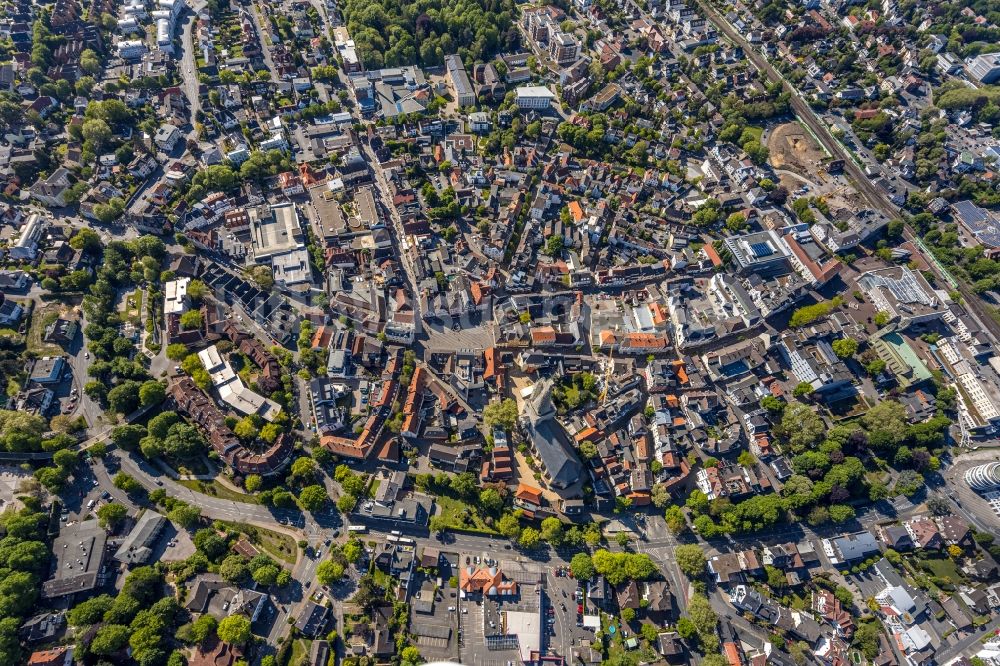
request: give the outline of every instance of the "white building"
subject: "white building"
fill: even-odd
[[[39,244],[44,234],[46,226],[46,220],[40,215],[32,213],[22,227],[16,244],[10,249],[9,254],[12,259],[25,260],[34,260],[37,255]]]
[[[521,86],[516,89],[516,100],[519,108],[524,109],[532,109],[541,110],[548,109],[556,96],[550,89],[544,86]]]
[[[118,56],[123,59],[130,60],[141,58],[147,51],[145,44],[142,40],[124,40],[118,42],[117,47]]]
[[[979,55],[966,61],[966,68],[970,76],[981,84],[993,84],[1000,80],[1000,53],[989,53]]]
[[[221,401],[237,412],[246,415],[256,414],[270,422],[276,418],[281,410],[278,404],[250,390],[232,368],[228,361],[221,356],[216,346],[213,345],[197,353],[199,358],[209,375]]]
[[[174,125],[165,124],[158,129],[154,137],[154,143],[162,150],[166,152],[171,152],[182,137],[180,130]]]
[[[184,314],[188,307],[187,290],[192,278],[180,278],[167,282],[164,286],[164,316]]]

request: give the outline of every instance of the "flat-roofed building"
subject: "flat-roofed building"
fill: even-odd
[[[556,96],[548,87],[542,86],[521,86],[516,89],[516,101],[519,108],[541,110],[548,109]]]
[[[91,519],[63,528],[53,543],[54,570],[51,578],[42,584],[42,598],[53,599],[79,594],[84,595],[93,591],[101,582],[101,573],[104,560],[107,534],[96,519]]]
[[[263,397],[249,389],[234,371],[228,361],[221,356],[215,344],[197,353],[199,358],[209,375],[220,399],[235,411],[245,415],[257,414],[268,421],[273,421],[281,411],[280,406],[275,402]]]
[[[892,320],[898,320],[900,328],[933,320],[941,317],[945,310],[938,301],[925,279],[905,266],[896,266],[864,273],[857,280],[857,284],[878,311],[886,312]]]
[[[187,290],[192,278],[179,278],[179,279],[168,281],[164,286],[164,315],[181,314],[185,312],[188,306]]]
[[[273,256],[304,248],[304,235],[295,206],[291,203],[273,205],[268,209],[252,209],[250,214],[251,252],[253,260],[257,263],[264,263],[270,260]]]

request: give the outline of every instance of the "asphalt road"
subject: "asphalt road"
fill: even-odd
[[[185,13],[181,34],[181,59],[179,72],[181,76],[185,93],[189,101],[192,124],[200,108],[198,73],[193,40],[193,28],[198,12],[204,8],[205,3],[199,0],[191,4],[190,11]]]

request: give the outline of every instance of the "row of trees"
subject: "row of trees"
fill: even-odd
[[[48,574],[49,551],[45,538],[46,515],[40,512],[40,504],[35,497],[24,497],[25,508],[19,511],[9,511],[0,515],[0,524],[7,534],[0,544],[0,654],[9,664],[22,662],[18,630],[26,616],[34,611],[42,576]]]

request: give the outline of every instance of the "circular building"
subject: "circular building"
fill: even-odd
[[[1000,487],[1000,463],[994,462],[970,468],[965,474],[965,481],[973,490],[980,491],[986,491],[995,489]]]

